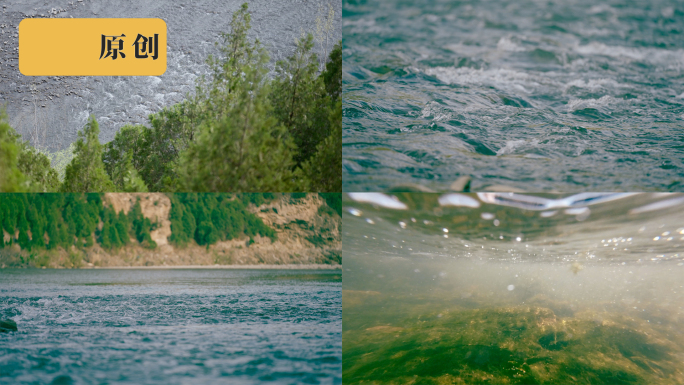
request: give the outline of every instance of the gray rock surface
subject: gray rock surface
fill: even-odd
[[[97,0],[2,0],[0,7],[0,105],[5,105],[13,127],[35,146],[51,151],[56,151],[66,148],[77,139],[77,134],[92,113],[99,120],[101,132],[100,139],[104,142],[112,140],[119,128],[125,124],[145,124],[149,114],[182,100],[186,94],[194,92],[196,77],[208,70],[204,64],[207,55],[216,52],[214,44],[219,38],[221,32],[227,32],[232,15],[245,0],[157,0],[153,1]],[[76,18],[121,17],[164,18],[168,29],[168,64],[166,74],[156,77],[28,77],[21,74],[18,68],[18,26],[21,20],[30,17]],[[341,39],[341,16],[342,6],[340,0],[295,0],[281,1],[248,1],[252,19],[251,37],[259,38],[271,53],[271,66],[292,53],[295,47],[294,41],[304,32],[315,32],[317,15],[326,16],[328,4],[332,5],[335,13],[332,45]],[[321,5],[325,6],[325,12],[318,12]]]

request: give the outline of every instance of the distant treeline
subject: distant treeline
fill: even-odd
[[[64,171],[63,181],[59,178],[48,157],[22,140],[9,125],[6,114],[0,110],[0,192],[102,192],[191,191],[195,192],[304,191],[341,192],[341,130],[342,120],[341,97],[342,54],[340,42],[332,49],[323,71],[319,73],[319,61],[313,50],[313,36],[309,34],[298,40],[294,54],[286,60],[277,61],[274,79],[267,78],[269,56],[258,40],[250,41],[247,37],[251,19],[246,3],[233,16],[230,33],[222,34],[221,58],[208,57],[207,63],[211,69],[211,76],[200,78],[194,95],[179,103],[149,116],[149,125],[122,126],[112,142],[102,145],[99,141],[98,122],[91,116],[73,147],[73,158]]]
[[[80,248],[93,246],[96,241],[103,249],[111,250],[136,242],[147,249],[157,247],[150,234],[160,225],[144,218],[139,199],[126,215],[123,211],[116,213],[112,207],[104,205],[102,194],[92,193],[71,193],[59,194],[28,193],[24,194],[0,194],[0,227],[3,231],[2,246],[17,244],[24,250],[51,250],[60,247],[67,250],[73,245]],[[278,198],[281,194],[264,193],[223,194],[176,193],[168,195],[171,201],[170,219],[172,232],[169,241],[176,246],[182,247],[193,241],[200,245],[210,245],[222,240],[236,239],[245,235],[251,238],[257,235],[276,240],[275,230],[265,225],[259,217],[247,210],[249,204],[261,205]],[[337,212],[341,209],[341,194],[321,194],[331,209]],[[307,194],[284,194],[295,200],[303,198]]]

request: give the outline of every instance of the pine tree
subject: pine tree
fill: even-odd
[[[308,179],[311,191],[328,192],[337,192],[342,191],[342,177],[341,173],[342,165],[342,115],[341,102],[338,102],[332,111],[334,111],[330,116],[330,122],[333,128],[332,134],[322,143],[318,146],[316,154],[302,166],[303,172]]]
[[[20,170],[18,166],[18,157],[21,151],[21,147],[18,142],[18,136],[13,129],[9,126],[7,115],[4,110],[0,109],[0,192],[17,192],[26,191],[27,187],[26,178]]]
[[[112,181],[118,191],[127,192],[147,192],[148,190],[146,185],[133,165],[131,153],[125,153],[122,160],[114,165],[111,177],[112,177]]]
[[[55,192],[59,189],[60,185],[58,174],[51,166],[50,160],[46,155],[31,147],[26,142],[21,145],[22,150],[18,158],[18,168],[25,176],[29,184],[29,191],[46,192]]]
[[[340,41],[331,52],[329,60],[326,64],[326,70],[321,75],[324,81],[327,94],[332,98],[333,104],[340,100],[342,89],[342,46]]]
[[[263,83],[267,72],[266,65],[268,61],[267,55],[261,50],[259,65],[241,67],[242,79],[238,87],[232,91],[234,94],[225,117],[215,122],[206,122],[200,130],[200,135],[196,142],[192,143],[181,159],[181,177],[183,188],[192,191],[290,191],[303,188],[294,181],[297,176],[292,170],[292,142],[286,138],[286,131],[270,113],[269,87]]]
[[[76,143],[74,153],[75,157],[66,168],[65,178],[60,190],[63,192],[108,192],[116,190],[105,170],[102,160],[103,147],[99,141],[99,125],[93,116],[89,121],[85,126],[83,130],[79,132],[79,138]]]
[[[327,116],[329,101],[325,94],[325,85],[322,79],[318,75],[318,60],[316,55],[313,51],[313,36],[309,33],[307,36],[297,41],[297,47],[293,55],[286,60],[278,61],[276,65],[277,78],[273,82],[273,91],[270,96],[274,107],[273,111],[278,120],[284,124],[294,141],[298,152],[295,156],[295,161],[300,164],[312,156],[316,149],[317,145],[329,135],[328,118]]]

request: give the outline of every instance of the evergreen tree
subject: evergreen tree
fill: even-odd
[[[59,178],[57,173],[51,166],[50,159],[44,154],[31,147],[26,143],[22,143],[22,150],[18,158],[18,168],[25,176],[29,184],[28,190],[42,192],[54,192],[58,190],[60,186]]]
[[[117,217],[116,222],[114,226],[116,230],[119,241],[122,246],[129,244],[129,232],[128,228],[129,228],[128,218],[122,209],[119,213]]]
[[[294,141],[298,151],[295,157],[296,164],[300,164],[309,158],[315,151],[318,144],[329,135],[328,118],[329,101],[325,94],[325,85],[322,78],[317,75],[318,67],[318,60],[313,50],[313,36],[310,34],[297,41],[297,47],[293,55],[286,60],[277,62],[276,67],[277,78],[273,82],[273,91],[270,96],[274,107],[273,111],[278,120],[284,124]]]
[[[94,117],[91,117],[83,130],[79,132],[79,138],[76,143],[74,153],[75,157],[66,169],[65,179],[61,187],[61,191],[66,192],[106,192],[115,190],[114,186],[106,172],[102,160],[103,147],[99,141],[99,126]]]
[[[332,98],[333,104],[340,100],[342,89],[342,46],[340,41],[331,52],[329,60],[326,64],[326,70],[321,75],[324,81],[327,94]]]
[[[258,65],[240,67],[240,84],[233,89],[234,94],[227,108],[228,112],[224,118],[215,122],[207,122],[201,127],[198,139],[192,144],[181,158],[181,184],[187,191],[290,191],[305,187],[295,182],[298,175],[292,172],[292,143],[286,137],[286,130],[270,115],[269,87],[264,84],[268,59],[264,50],[260,49]]]
[[[129,192],[146,192],[148,191],[147,187],[135,168],[132,163],[132,155],[129,153],[125,153],[124,159],[114,165],[112,175],[112,181],[118,191]]]
[[[336,212],[337,212],[340,217],[342,216],[342,198],[341,193],[318,193],[326,202],[326,204]]]
[[[27,190],[26,178],[20,170],[18,163],[18,157],[21,151],[21,147],[18,142],[18,136],[8,123],[8,118],[6,112],[0,108],[0,192],[18,192]]]
[[[330,120],[333,130],[329,137],[322,143],[318,146],[316,154],[302,166],[304,175],[308,178],[311,190],[314,191],[329,192],[342,191],[342,177],[341,173],[342,165],[342,115],[341,102],[338,102],[330,116]]]
[[[138,200],[129,213],[129,217],[133,233],[138,241],[143,247],[152,249],[156,247],[156,242],[153,241],[151,237],[151,232],[153,229],[153,225],[150,220],[143,215],[140,203]]]

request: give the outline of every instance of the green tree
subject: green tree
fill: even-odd
[[[148,190],[146,184],[139,175],[132,162],[132,155],[129,153],[125,153],[124,159],[114,165],[112,175],[112,181],[118,191],[129,192],[147,192]]]
[[[321,75],[324,81],[327,93],[332,99],[333,103],[339,101],[340,99],[342,88],[342,47],[340,41],[331,52],[329,60],[326,64],[326,70]]]
[[[18,167],[26,177],[30,185],[29,190],[41,192],[54,192],[58,190],[60,186],[59,178],[57,173],[51,166],[50,159],[44,154],[34,149],[26,143],[24,143],[18,158]]]
[[[318,193],[327,202],[325,203],[342,217],[342,200],[341,193]]]
[[[278,61],[276,65],[276,78],[273,82],[273,91],[271,95],[271,100],[274,107],[273,111],[278,120],[284,124],[294,141],[298,151],[294,159],[298,165],[312,156],[318,144],[329,135],[328,119],[327,115],[328,111],[329,101],[325,93],[325,85],[322,78],[318,77],[318,62],[317,57],[313,50],[313,36],[309,34],[296,42],[297,47],[293,55],[286,60]]]
[[[74,158],[66,169],[65,178],[60,190],[63,192],[106,192],[115,190],[114,185],[105,171],[102,159],[103,147],[99,141],[99,125],[93,116],[85,126],[83,130],[78,133],[79,137],[75,145]]]
[[[293,145],[286,135],[286,130],[270,113],[270,104],[268,98],[270,89],[264,82],[267,71],[268,57],[263,49],[259,49],[258,65],[250,66],[242,66],[240,80],[231,91],[234,95],[229,99],[226,116],[215,122],[205,122],[196,141],[190,145],[181,158],[181,183],[186,190],[195,191],[289,191],[303,187],[294,180],[299,176],[292,171],[293,167],[292,156]]]
[[[14,130],[10,127],[7,115],[4,109],[0,109],[0,192],[16,192],[25,191],[27,187],[26,179],[19,167],[18,157],[21,151],[21,147],[18,142],[18,136]]]
[[[330,120],[333,130],[329,137],[322,143],[318,146],[316,154],[308,161],[302,165],[303,173],[309,181],[311,190],[323,192],[342,192],[342,177],[341,173],[342,167],[342,117],[341,102],[338,102],[332,111],[334,111],[330,116]]]

